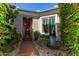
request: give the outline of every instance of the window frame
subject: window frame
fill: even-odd
[[[42,16],[42,34],[45,35],[49,35],[49,33],[45,33],[43,30],[43,22],[44,18],[48,18],[49,20],[50,17],[54,17],[55,19],[54,18],[54,23],[55,25],[56,15],[49,15],[47,16]]]

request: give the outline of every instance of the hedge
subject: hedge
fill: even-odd
[[[75,3],[60,3],[62,4],[58,4],[59,8],[59,14],[61,21],[61,34],[62,32],[61,36],[64,46],[68,48],[68,52],[69,51],[74,55],[79,55],[79,4]]]
[[[17,16],[18,14],[18,10],[16,9],[11,8],[10,5],[11,4],[4,3],[0,3],[0,51],[2,51],[4,53],[10,53],[14,48],[15,50],[15,47],[20,40],[20,36],[22,36],[20,34],[16,32],[16,27],[12,24],[14,24],[14,20]]]

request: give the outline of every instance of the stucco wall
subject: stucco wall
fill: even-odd
[[[39,31],[39,18],[33,18],[32,27],[33,31]]]
[[[20,14],[15,18],[14,22],[15,28],[16,26],[16,31],[22,35],[23,34],[22,29],[22,22],[23,24],[22,19],[23,16]]]
[[[41,14],[33,13],[32,12],[24,12],[24,11],[20,12],[20,14],[16,17],[14,24],[16,26],[16,29],[18,33],[21,33],[23,36],[24,28],[23,28],[23,17],[33,17],[33,19],[32,20],[34,21],[32,22],[32,29],[33,31],[39,31],[40,33],[43,34],[43,32],[42,32],[42,17],[49,17],[49,16],[55,16],[55,29],[56,29],[56,40],[60,40],[60,34],[62,33],[60,32],[60,21],[58,15],[56,13],[58,13],[58,11],[55,10],[52,10],[47,12],[43,12]],[[41,15],[41,16],[40,15]],[[40,17],[39,16],[40,16]]]
[[[60,20],[58,15],[56,15],[55,25],[56,31],[56,40],[59,41],[61,40],[61,36],[60,38],[61,35],[60,26]]]

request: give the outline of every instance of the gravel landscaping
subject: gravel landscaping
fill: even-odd
[[[40,56],[68,56],[69,55],[66,51],[62,51],[58,49],[52,49],[48,47],[41,47],[36,43],[35,42],[36,47],[38,50]]]

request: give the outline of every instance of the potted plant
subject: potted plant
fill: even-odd
[[[39,31],[35,31],[34,34],[35,40],[38,40],[40,36],[40,32]]]
[[[55,35],[55,31],[52,32],[54,33],[50,33],[49,38],[48,45],[53,48],[56,48],[56,40],[54,36]]]

